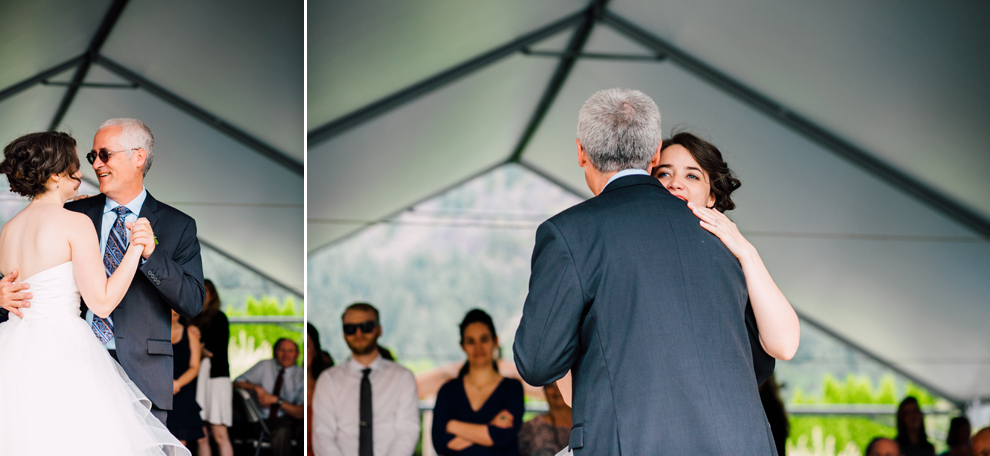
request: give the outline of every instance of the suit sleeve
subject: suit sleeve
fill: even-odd
[[[521,377],[529,384],[539,386],[548,384],[561,378],[573,365],[578,358],[579,328],[584,313],[585,303],[584,294],[570,250],[560,231],[550,220],[538,227],[532,262],[532,270],[529,285],[529,292],[524,305],[522,318],[514,339],[513,350],[516,366]]]
[[[760,341],[758,328],[755,316],[751,303],[747,302],[745,314],[745,321],[752,352],[754,370],[758,386],[772,375],[775,367],[775,359],[765,352]]]
[[[451,392],[454,390],[448,386],[449,382],[438,392],[434,407],[431,435],[435,451],[439,455],[450,454],[451,450],[447,446],[454,436],[446,431],[447,423],[453,418],[451,407],[452,409]]]
[[[502,428],[491,425],[488,425],[489,434],[493,442],[493,447],[500,448],[506,448],[517,445],[518,437],[522,424],[522,419],[524,411],[524,401],[522,384],[513,380],[513,386],[509,388],[505,398],[505,407],[513,417],[513,426],[510,428]]]
[[[162,249],[156,249],[148,259],[139,268],[156,288],[166,303],[178,313],[187,318],[192,318],[201,312],[205,298],[205,294],[200,246],[197,236],[195,221],[191,217],[183,229],[174,253],[169,257]]]

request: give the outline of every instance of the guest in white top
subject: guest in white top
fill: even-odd
[[[255,392],[272,433],[273,454],[277,456],[291,454],[292,439],[302,442],[302,428],[304,389],[304,370],[296,364],[299,356],[298,344],[289,339],[283,338],[276,341],[273,350],[274,358],[260,361],[254,366],[235,380],[234,387],[242,388]]]
[[[343,363],[324,371],[318,378],[313,399],[313,451],[318,456],[408,456],[413,454],[418,441],[420,420],[415,379],[409,370],[379,356],[377,341],[382,333],[377,309],[367,303],[355,303],[347,308],[342,316],[345,339],[353,355]]]

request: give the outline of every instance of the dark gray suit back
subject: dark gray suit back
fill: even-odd
[[[717,237],[700,227],[698,217],[650,176],[628,176],[611,183],[601,195],[571,208],[547,221],[538,231],[530,289],[514,348],[520,373],[530,384],[549,384],[573,366],[574,390],[572,445],[576,454],[614,455],[671,454],[774,454],[773,442],[758,393],[751,346],[745,322],[748,295],[740,265]]]

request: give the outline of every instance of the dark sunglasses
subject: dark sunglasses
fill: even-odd
[[[354,324],[343,324],[343,330],[345,335],[355,335],[359,328],[363,333],[368,334],[372,332],[378,325],[377,321],[370,320],[362,323]]]
[[[138,148],[127,149],[115,151],[109,151],[105,148],[101,148],[98,152],[94,151],[89,152],[86,156],[86,158],[91,165],[94,164],[97,157],[104,163],[107,163],[111,155],[118,153],[123,152],[138,150]]]

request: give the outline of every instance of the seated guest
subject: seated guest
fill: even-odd
[[[273,455],[287,455],[292,453],[292,439],[302,435],[304,373],[302,368],[296,365],[299,355],[298,345],[290,339],[283,338],[276,341],[273,350],[274,358],[260,361],[234,381],[234,386],[252,391],[256,394],[272,434]]]
[[[326,370],[318,378],[313,398],[313,450],[316,455],[391,456],[408,456],[414,453],[419,438],[420,420],[415,379],[409,370],[382,357],[377,342],[382,333],[378,310],[366,303],[354,303],[346,309],[342,317],[344,338],[353,355],[341,364]]]
[[[924,425],[924,418],[916,398],[908,395],[900,404],[897,411],[897,435],[895,439],[903,456],[935,456],[934,446],[927,439],[927,434]]]
[[[550,410],[547,414],[542,414],[523,424],[519,433],[520,456],[553,456],[567,446],[572,425],[571,408],[565,403],[560,391],[554,382],[543,387]]]
[[[503,377],[499,373],[494,354],[499,344],[491,316],[479,309],[473,309],[466,315],[460,326],[461,347],[468,357],[457,378],[449,381],[441,387],[436,398],[432,428],[433,444],[437,453],[443,455],[519,455],[518,434],[522,424],[523,405],[523,388],[520,381]]]
[[[901,456],[901,453],[896,442],[888,438],[881,437],[877,437],[870,442],[866,448],[865,452],[865,456]]]
[[[976,433],[971,440],[971,448],[973,456],[990,456],[990,427],[985,427]]]
[[[970,440],[971,426],[967,417],[956,417],[951,420],[946,442],[949,449],[940,456],[971,456]]]

